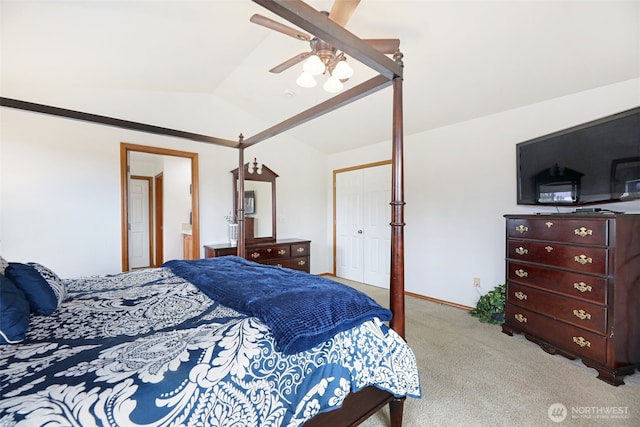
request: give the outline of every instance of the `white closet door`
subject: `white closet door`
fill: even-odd
[[[336,276],[386,288],[389,288],[390,260],[390,219],[391,165],[383,165],[342,172],[336,174]]]
[[[391,209],[390,205],[391,195],[391,164],[363,169],[364,221],[363,239],[364,260],[363,283],[389,288],[390,266],[390,251],[391,231],[390,227]]]
[[[363,175],[362,170],[356,170],[336,174],[336,276],[352,280],[362,282],[364,269],[363,264],[364,259],[363,244]]]

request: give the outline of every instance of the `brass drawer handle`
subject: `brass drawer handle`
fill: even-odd
[[[573,310],[573,314],[577,317],[582,320],[591,320],[592,315],[588,313],[581,309],[579,310]]]
[[[544,224],[549,228],[551,228],[553,225],[553,223],[549,221]]]
[[[574,260],[582,265],[584,265],[588,263],[590,264],[593,262],[592,258],[585,255],[574,256]]]
[[[302,266],[306,264],[306,261],[304,260],[300,260],[299,262],[298,260],[298,265]]]
[[[575,229],[574,231],[575,235],[577,235],[581,237],[584,237],[593,235],[593,231],[584,227],[580,227],[579,229]]]
[[[586,347],[590,347],[591,345],[590,341],[587,340],[583,337],[575,337],[574,335],[573,340],[573,342],[579,346],[583,348]]]
[[[518,322],[523,323],[527,323],[528,319],[523,315],[518,313],[519,314],[515,314],[514,317]]]
[[[281,264],[276,264],[276,266],[281,268],[284,266]]]
[[[545,250],[549,253],[553,251],[553,247],[551,246],[547,246],[546,245]]]
[[[573,287],[581,292],[592,292],[592,286],[588,285],[583,282],[578,282],[580,283],[575,283],[574,282]]]
[[[286,250],[282,249],[278,251],[279,256],[280,255],[284,255],[286,254]]]
[[[528,272],[524,271],[526,270],[519,269],[514,271],[516,272],[515,273],[518,277],[523,278],[528,276]]]
[[[273,248],[267,248],[267,252],[270,253],[271,253],[272,249]]]
[[[305,252],[305,248],[301,247],[296,250],[296,251],[300,253],[301,253]]]
[[[528,227],[523,225],[520,225],[516,227],[515,230],[521,233],[524,233],[528,231]]]
[[[528,249],[521,247],[519,247],[515,249],[515,252],[519,255],[524,255],[528,254]]]
[[[519,291],[514,293],[515,297],[522,301],[523,300],[527,300],[528,298],[527,294]]]
[[[251,257],[255,259],[260,257],[260,253],[259,252],[255,252],[251,254]]]

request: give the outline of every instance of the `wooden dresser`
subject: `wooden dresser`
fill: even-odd
[[[640,215],[610,214],[548,214],[544,215],[505,215],[507,230],[506,266],[507,300],[503,330],[505,334],[521,333],[551,354],[558,353],[570,358],[581,358],[584,364],[597,370],[599,378],[613,385],[624,384],[622,378],[640,367]]]
[[[286,239],[278,239],[280,240],[256,243],[247,243],[245,249],[245,258],[259,263],[273,265],[302,271],[310,273],[310,240]],[[216,245],[204,245],[206,258],[230,255],[236,255],[237,247],[226,244],[220,244]]]

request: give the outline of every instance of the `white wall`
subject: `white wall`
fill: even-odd
[[[405,237],[405,280],[406,290],[419,294],[468,306],[474,306],[479,296],[473,285],[473,277],[480,277],[483,294],[498,283],[504,283],[504,252],[505,236],[503,215],[509,213],[537,213],[541,208],[516,205],[516,189],[515,144],[527,140],[640,105],[640,79],[617,84],[545,102],[414,135],[405,136]],[[390,158],[390,141],[357,150],[333,155],[329,159],[329,174],[336,169]],[[640,212],[640,201],[615,204],[615,209],[630,212]]]
[[[121,270],[120,186],[120,142],[176,149],[199,154],[199,185],[201,244],[226,243],[228,239],[224,216],[232,209],[231,170],[238,168],[237,151],[233,149],[72,120],[0,107],[0,207],[0,254],[10,261],[23,262],[34,261],[49,266],[62,277],[115,273]],[[278,238],[296,237],[312,240],[311,259],[312,272],[327,272],[325,198],[326,155],[285,136],[280,136],[247,149],[245,159],[256,157],[277,173]],[[312,164],[291,162],[299,158],[314,159]],[[188,222],[187,215],[176,223]],[[176,248],[181,255],[182,242]]]

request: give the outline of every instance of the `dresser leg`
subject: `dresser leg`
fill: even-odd
[[[509,326],[505,323],[503,323],[502,326],[502,332],[510,336],[513,336],[514,332],[514,330]]]
[[[634,366],[629,366],[619,369],[609,369],[589,360],[582,359],[583,364],[598,371],[598,375],[597,378],[611,385],[615,386],[624,385],[623,377],[627,375],[632,375],[636,370]]]

